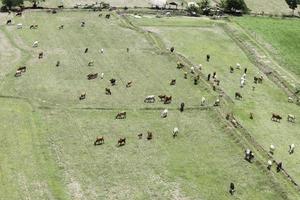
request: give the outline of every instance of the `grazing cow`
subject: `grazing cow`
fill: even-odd
[[[80,95],[79,100],[84,100],[86,97],[86,92],[85,92]]]
[[[33,47],[35,48],[38,47],[39,41],[35,41],[32,46]]]
[[[248,73],[247,72],[247,68],[244,69],[244,74]]]
[[[254,158],[254,154],[250,149],[246,149],[245,152],[245,160],[246,160],[251,163]]]
[[[282,118],[280,115],[272,113],[272,115],[271,120],[276,122],[280,122],[280,121]]]
[[[87,75],[88,80],[96,79],[98,77],[98,73],[91,73]]]
[[[17,24],[17,29],[22,29],[23,27],[22,23],[18,23],[20,24]]]
[[[21,66],[23,67],[19,67],[17,70],[17,71],[21,71],[22,73],[27,71],[25,70],[27,69],[26,66]]]
[[[241,67],[241,66],[238,62],[236,65],[236,69],[240,69]]]
[[[121,146],[125,145],[126,143],[126,138],[120,138],[118,141],[118,145]]]
[[[283,165],[282,162],[279,162],[277,165],[277,169],[276,167],[277,171],[278,172],[279,172],[283,169]]]
[[[175,85],[176,83],[176,79],[172,79],[170,83],[170,85]]]
[[[104,73],[101,73],[100,78],[101,79],[105,78],[104,77]]]
[[[30,29],[37,29],[38,27],[38,25],[34,24],[32,25],[30,25]]]
[[[126,112],[124,111],[119,113],[118,113],[115,118],[116,119],[126,119]]]
[[[198,79],[199,81],[198,77],[194,77],[194,85],[197,85],[198,83]]]
[[[272,160],[268,160],[267,165],[267,169],[270,170],[271,170],[271,169],[273,162]]]
[[[89,49],[87,47],[84,52],[85,53],[87,53]]]
[[[206,57],[207,62],[211,61],[210,60],[210,55],[208,53]]]
[[[166,96],[164,102],[164,104],[170,104],[172,100],[172,96]]]
[[[213,72],[213,74],[212,78],[215,79],[216,79],[216,72]]]
[[[246,78],[245,80],[242,76],[240,82],[240,87],[243,88],[245,84]]]
[[[144,101],[146,103],[154,103],[155,101],[155,96],[154,95],[150,95],[146,97]]]
[[[184,64],[178,61],[177,64],[177,68],[180,69],[184,67]]]
[[[288,101],[289,103],[293,103],[293,98],[292,97],[288,97]]]
[[[295,121],[295,115],[290,114],[289,113],[287,118],[288,122],[290,122],[294,123]]]
[[[17,70],[15,74],[15,77],[20,77],[22,74],[21,70]]]
[[[97,145],[102,145],[104,142],[104,137],[103,136],[101,137],[97,137],[94,143],[95,147]]]
[[[57,67],[61,66],[60,65],[60,61],[57,61],[56,66]]]
[[[202,97],[201,102],[201,106],[204,106],[206,101],[205,97]]]
[[[289,154],[293,154],[294,153],[295,145],[296,144],[293,144],[289,145],[289,152],[288,150]]]
[[[239,100],[243,98],[241,94],[238,92],[236,92],[235,95],[235,99]]]
[[[88,64],[88,66],[93,66],[94,65],[94,61],[90,61]]]
[[[112,86],[116,85],[116,79],[112,78],[111,80],[110,78],[110,82]]]
[[[172,134],[173,132],[173,138],[174,138],[178,135],[179,131],[178,127],[176,127],[174,128]]]
[[[104,53],[104,49],[102,49],[104,48],[100,49],[100,53],[103,54]]]
[[[275,150],[275,146],[271,144],[269,149],[269,153],[272,155],[274,155]]]
[[[185,104],[182,102],[180,106],[180,112],[183,112],[184,110]]]
[[[139,135],[138,133],[138,138],[141,139],[142,139],[143,134],[141,132]]]
[[[38,56],[39,59],[42,59],[43,57],[43,52],[40,52]]]
[[[220,106],[220,100],[218,99],[217,98],[214,104],[214,106]]]
[[[187,78],[188,73],[186,72],[184,72],[184,79],[188,79]]]
[[[147,134],[147,140],[151,140],[153,137],[153,136],[152,132],[148,131]]]
[[[132,81],[128,81],[130,82],[127,82],[126,87],[127,88],[131,87],[132,85]]]
[[[250,117],[249,117],[252,121],[254,119],[254,115],[251,111],[250,113]]]
[[[7,20],[6,25],[8,25],[12,24],[12,20]]]
[[[105,88],[105,94],[107,95],[111,95],[112,94],[110,89],[109,88]]]
[[[61,25],[57,28],[60,30],[64,29],[64,25]]]
[[[195,68],[192,66],[190,69],[190,73],[195,74]]]
[[[166,118],[168,114],[168,110],[166,109],[164,109],[161,113],[161,118]]]
[[[17,11],[16,16],[22,16],[22,12],[18,12]]]
[[[230,73],[233,73],[234,71],[234,69],[231,65],[230,67]]]
[[[230,184],[229,191],[229,192],[232,196],[234,194],[236,190],[235,191],[235,187],[234,183],[231,182]]]
[[[64,8],[64,5],[59,5],[58,8],[60,9]]]
[[[160,95],[158,96],[160,100],[161,101],[165,101],[166,95]]]
[[[211,74],[208,74],[207,79],[207,81],[210,81]]]
[[[170,52],[172,52],[173,53],[175,49],[176,48],[172,47],[170,48]]]
[[[254,79],[254,83],[257,84],[257,83],[261,84],[263,80],[263,76],[257,77],[255,75]]]
[[[110,19],[111,15],[110,14],[106,14],[105,18],[108,19]]]
[[[80,23],[82,24],[79,26],[84,27],[85,27],[85,22],[84,21]]]
[[[214,81],[218,87],[220,84],[220,80],[216,79]]]

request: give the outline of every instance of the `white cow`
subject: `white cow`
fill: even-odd
[[[287,120],[289,121],[287,122],[291,122],[294,123],[296,118],[295,115],[289,114],[288,115]]]
[[[179,132],[178,126],[177,128],[176,126],[173,130],[173,137],[175,138]]]
[[[270,146],[270,151],[269,149],[270,154],[274,154],[275,148],[275,147],[272,143]]]
[[[155,95],[150,95],[146,97],[144,101],[146,103],[154,103],[155,101]]]
[[[22,23],[18,23],[20,24],[17,24],[17,29],[22,29],[23,26]]]
[[[245,84],[246,80],[246,79],[242,77],[241,78],[240,83],[240,87],[243,88],[246,83]]]
[[[35,41],[32,46],[32,47],[36,48],[34,47],[38,47],[39,43],[39,41]]]
[[[289,145],[289,152],[288,150],[289,154],[293,154],[294,153],[295,145],[296,144],[293,144]]]
[[[241,67],[241,66],[238,62],[236,65],[236,69],[240,69]]]
[[[195,74],[195,68],[193,66],[189,69],[192,71],[189,71],[193,74]]]
[[[292,97],[288,97],[288,101],[289,103],[293,103],[293,98]]]
[[[161,118],[166,118],[168,114],[168,110],[166,109],[164,109],[161,113]]]
[[[101,54],[105,53],[104,52],[104,49],[103,48],[100,50]]]
[[[204,106],[206,101],[205,97],[202,97],[201,102],[201,106]]]
[[[105,78],[104,77],[104,73],[101,73],[100,78],[101,79]]]

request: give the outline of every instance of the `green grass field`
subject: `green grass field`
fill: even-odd
[[[203,74],[216,72],[218,77],[221,81],[221,86],[234,100],[234,92],[240,92],[245,98],[241,101],[235,101],[234,108],[234,114],[239,118],[241,122],[251,133],[258,142],[263,145],[267,151],[272,143],[278,148],[275,157],[276,159],[281,160],[285,163],[287,169],[300,181],[300,174],[298,173],[299,163],[297,156],[289,156],[287,152],[289,144],[299,141],[299,130],[300,124],[291,124],[285,121],[288,114],[300,115],[300,111],[297,105],[288,103],[286,95],[277,86],[267,79],[262,85],[256,85],[256,90],[252,92],[253,80],[253,75],[262,74],[248,59],[244,53],[238,48],[222,29],[222,24],[205,21],[202,24],[200,20],[197,21],[201,24],[198,28],[194,26],[188,27],[176,27],[164,26],[166,19],[160,21],[151,19],[146,22],[136,20],[141,27],[145,23],[145,29],[153,31],[163,38],[165,43],[174,45],[179,53],[191,60],[195,64],[203,64]],[[248,67],[247,78],[247,86],[241,90],[239,82],[244,70],[236,70],[233,74],[229,73],[229,66],[234,66],[239,62],[243,68]],[[270,120],[272,113],[279,113],[285,117],[281,124],[275,123]],[[255,120],[249,120],[249,112],[255,113]],[[206,53],[211,55],[211,62],[206,63]],[[175,19],[169,19],[169,23],[174,23]],[[285,141],[280,137],[284,133]]]
[[[244,151],[246,147],[254,148],[251,143],[219,116],[218,112],[223,112],[225,108],[208,107],[208,109],[200,108],[201,97],[206,96],[208,106],[212,105],[218,95],[202,82],[195,86],[190,75],[188,79],[183,79],[183,71],[176,69],[177,57],[153,45],[147,36],[116,15],[109,20],[98,17],[97,13],[87,12],[64,12],[53,15],[42,12],[26,12],[22,18],[15,18],[14,23],[23,23],[23,30],[17,30],[15,25],[0,27],[1,56],[0,113],[0,143],[0,196],[4,199],[210,199],[231,199],[298,200],[300,193],[279,173],[267,170],[265,157],[255,150],[257,159],[252,165],[244,160]],[[205,73],[216,71],[221,80],[221,85],[231,97],[238,88],[240,73],[228,74],[228,66],[237,62],[249,68],[249,80],[257,71],[244,54],[229,38],[218,23],[205,19],[174,18],[166,19],[143,18],[139,21],[129,18],[136,24],[155,33],[163,42],[166,48],[175,45],[176,50],[197,64],[203,63]],[[287,145],[300,139],[297,133],[300,123],[288,124],[285,119],[279,125],[270,121],[270,112],[279,112],[285,115],[290,112],[298,116],[300,112],[294,104],[287,104],[286,96],[268,80],[253,93],[250,89],[250,83],[242,90],[245,100],[227,108],[232,109],[243,124],[265,148],[272,143],[278,147],[274,158],[283,160],[285,168],[298,180],[300,179],[298,154],[287,156]],[[172,95],[174,100],[168,106],[158,102],[150,105],[143,102],[146,95],[156,95],[163,94]],[[154,138],[150,141],[137,139],[138,133],[154,132]],[[17,79],[13,76],[19,65],[28,66],[27,72]],[[93,72],[104,73],[104,79],[87,80],[86,75]],[[230,196],[228,192],[229,182],[235,182],[237,189],[235,196]],[[129,114],[125,120],[115,120],[115,115],[124,109]],[[105,145],[93,146],[94,139],[98,136],[105,136]],[[117,148],[117,140],[121,137],[127,137],[127,145]],[[169,108],[169,116],[165,119],[160,118],[160,112],[165,108]],[[171,135],[172,131],[176,125],[180,130],[179,136],[174,140]],[[177,110],[181,102],[185,102],[187,110],[181,113]],[[203,60],[208,51],[212,56],[212,60],[209,64]],[[249,111],[255,112],[255,121],[250,121],[247,116]],[[82,101],[78,100],[79,95],[86,90],[87,98]],[[117,85],[112,87],[109,83],[110,78],[117,78]],[[39,24],[38,30],[28,30],[30,24]],[[105,87],[111,87],[112,96],[105,95]],[[169,86],[170,79],[177,79],[176,86]],[[44,51],[44,59],[37,59],[39,51]],[[39,48],[31,48],[35,40],[39,41]],[[128,81],[133,81],[133,86],[129,88],[124,87]],[[80,21],[86,21],[86,27],[80,27]],[[86,66],[90,60],[94,60],[94,66]],[[61,23],[65,25],[64,30],[57,30]],[[62,64],[58,67],[54,66],[58,60]],[[83,52],[86,47],[90,48],[87,54]],[[100,48],[104,48],[104,54],[100,53]],[[284,133],[285,141],[279,136]],[[127,46],[131,51],[126,52]]]
[[[244,17],[246,18],[235,18],[234,20],[240,25],[251,33],[255,33],[270,45],[268,49],[279,62],[286,68],[295,74],[300,78],[300,69],[299,67],[300,57],[298,49],[299,49],[300,35],[298,34],[300,30],[300,22],[297,20],[291,20],[287,19],[283,20],[282,19],[262,18]]]

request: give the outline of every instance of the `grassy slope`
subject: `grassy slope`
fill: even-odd
[[[221,81],[221,85],[228,94],[233,98],[236,91],[241,92],[244,97],[243,101],[236,101],[234,109],[236,114],[244,126],[249,130],[256,140],[261,143],[267,151],[271,143],[277,147],[275,159],[282,160],[287,169],[298,181],[300,180],[299,167],[299,158],[295,155],[289,156],[287,153],[288,145],[292,143],[300,143],[299,131],[300,123],[292,124],[286,122],[287,114],[291,113],[300,116],[299,106],[287,103],[287,96],[269,80],[265,80],[264,84],[256,86],[256,91],[252,91],[252,84],[253,76],[257,74],[259,70],[249,62],[247,58],[239,48],[231,43],[233,42],[220,27],[216,26],[195,28],[195,27],[188,28],[164,27],[156,19],[153,23],[153,27],[150,28],[152,21],[148,19],[146,26],[153,31],[155,31],[168,43],[174,45],[178,52],[182,53],[196,64],[203,63],[203,72],[206,74],[216,71],[218,76]],[[236,63],[240,63],[243,66],[248,68],[248,85],[243,89],[239,88],[239,82],[243,72],[238,70],[233,74],[229,74],[229,65],[235,66]],[[270,118],[272,112],[281,114],[284,118],[283,122],[279,124],[271,121]],[[212,58],[210,63],[205,62],[206,54],[210,54]],[[249,119],[249,112],[253,112],[255,116],[255,121]],[[136,20],[138,24],[143,25],[143,21]],[[175,24],[176,17],[169,21]],[[284,134],[284,140],[281,138]]]
[[[300,69],[299,65],[300,59],[299,51],[300,33],[299,35],[300,27],[300,21],[296,20],[289,20],[287,19],[283,20],[281,19],[263,18],[245,17],[243,18],[235,18],[235,21],[247,30],[251,32],[255,32],[258,36],[262,37],[265,41],[272,45],[275,49],[278,54],[273,54],[275,58],[279,59],[284,66],[289,70],[293,72],[300,78]]]
[[[102,18],[97,18],[95,13],[62,13],[50,16],[45,13],[26,13],[24,17],[17,20],[27,26],[33,23],[39,24],[39,30],[16,30],[14,26],[4,28],[4,32],[33,58],[27,62],[23,59],[19,62],[28,66],[26,74],[17,79],[13,77],[16,68],[6,63],[9,73],[2,79],[1,95],[22,96],[28,100],[2,100],[0,116],[3,122],[1,128],[1,152],[10,152],[0,156],[5,162],[1,166],[1,177],[0,196],[6,196],[10,199],[18,199],[26,197],[34,199],[117,199],[172,199],[176,198],[205,199],[231,199],[227,193],[229,181],[234,181],[238,188],[237,196],[241,199],[284,199],[284,183],[279,187],[270,174],[254,165],[250,165],[243,160],[243,148],[236,144],[228,129],[221,123],[216,121],[215,111],[188,111],[182,114],[177,111],[172,110],[169,117],[163,121],[159,116],[160,109],[164,107],[161,103],[144,106],[143,99],[145,95],[165,93],[174,95],[174,102],[167,107],[175,109],[181,101],[185,101],[188,106],[198,106],[202,95],[207,97],[210,104],[215,96],[198,87],[193,86],[191,81],[182,79],[182,72],[176,69],[176,61],[169,56],[160,54],[147,42],[143,36],[129,29],[121,27],[118,19],[114,18],[108,21]],[[104,96],[104,88],[110,85],[108,81],[112,76],[118,79],[118,85],[112,89],[113,96]],[[105,80],[86,81],[86,73],[95,72],[105,72]],[[138,140],[135,135],[148,130],[154,131],[154,141]],[[114,115],[122,109],[128,110],[128,119],[121,121],[114,121]],[[96,147],[92,145],[94,138],[103,134],[106,139],[106,145]],[[127,136],[128,144],[120,149],[115,146],[117,139],[122,136]],[[169,134],[174,126],[179,126],[181,133],[175,141]],[[87,99],[79,104],[78,95],[83,91],[87,91]],[[106,108],[108,111],[94,110],[77,110],[84,107]],[[178,82],[175,88],[168,86],[170,78],[176,78]],[[40,47],[32,50],[31,45],[34,40],[40,40]],[[126,89],[125,84],[129,79],[134,81],[133,88]],[[41,49],[45,54],[45,58],[39,61],[36,56]],[[95,66],[87,68],[87,62],[91,59],[95,60]],[[82,20],[87,21],[87,27],[81,29],[79,25]],[[82,55],[85,47],[90,47],[88,55]],[[65,30],[56,30],[60,24],[65,24]],[[54,66],[58,59],[63,64],[58,68]],[[145,111],[145,107],[159,108],[157,110]],[[99,52],[100,48],[106,49],[102,56]],[[130,47],[130,54],[126,54],[126,47]],[[232,48],[237,48],[231,43]]]

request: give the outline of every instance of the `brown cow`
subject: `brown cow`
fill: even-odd
[[[170,104],[172,100],[172,96],[168,96],[170,97],[166,96],[164,102],[164,104]]]
[[[112,94],[110,89],[109,88],[105,88],[105,94],[107,95],[111,95]]]
[[[170,85],[175,85],[176,83],[176,79],[172,79],[170,83]]]
[[[98,77],[98,73],[92,73],[87,75],[88,80],[96,79]]]
[[[160,100],[161,101],[165,101],[166,95],[160,95],[158,96]]]
[[[40,52],[38,58],[41,59],[43,58],[43,52]]]
[[[116,119],[126,119],[126,112],[124,111],[119,113],[118,113],[115,118]]]
[[[280,122],[280,121],[282,118],[280,115],[273,113],[272,114],[271,120],[276,122]]]
[[[151,140],[153,137],[153,136],[152,132],[148,131],[147,133],[148,135],[147,136],[147,140]]]
[[[104,137],[97,137],[94,143],[94,145],[102,145],[104,142]]]
[[[238,92],[236,92],[235,95],[235,99],[238,99],[239,100],[243,98],[241,94]]]
[[[118,145],[121,146],[125,145],[126,143],[126,138],[120,138],[118,141]]]

